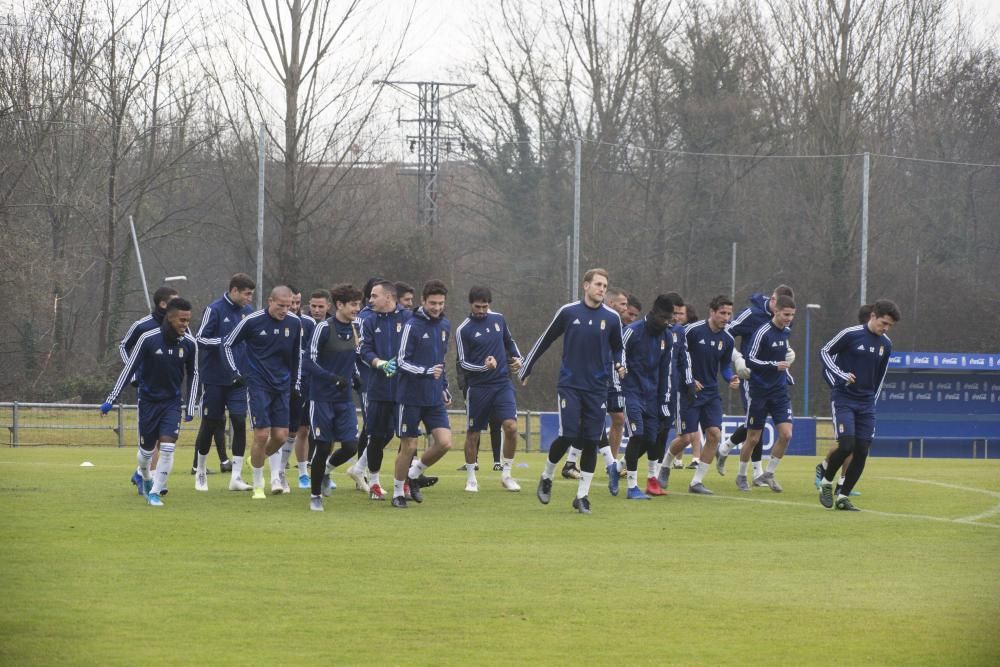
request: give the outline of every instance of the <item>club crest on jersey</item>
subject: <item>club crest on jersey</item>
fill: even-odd
[[[318,427],[316,427],[315,430],[315,436],[317,437],[321,436],[321,429]]]
[[[605,320],[601,320],[600,324],[600,328],[601,330],[605,330],[606,326],[606,322]]]
[[[284,330],[284,333],[285,337],[290,337],[290,330],[287,326]]]
[[[884,346],[880,346],[879,351],[879,353],[878,353],[880,357],[884,355]]]
[[[660,349],[661,351],[665,350],[665,340],[661,340],[660,343]]]
[[[498,332],[502,331],[498,322],[495,322],[494,325],[496,331]]]
[[[184,352],[183,348],[182,348],[178,350],[178,356],[181,358],[183,358],[184,354]]]
[[[845,430],[845,426],[842,424],[841,423],[838,427],[838,429],[839,433],[843,434]]]
[[[566,409],[567,405],[566,399],[561,399],[561,407]]]
[[[441,332],[441,337],[442,341],[446,341],[447,339],[447,332],[443,330]]]
[[[721,352],[723,350],[724,346],[724,344],[722,340],[718,341],[718,348]]]
[[[402,327],[401,323],[397,322],[396,325],[396,333],[400,333],[402,328]]]

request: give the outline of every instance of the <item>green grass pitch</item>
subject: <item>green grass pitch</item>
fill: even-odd
[[[310,513],[305,491],[258,501],[225,490],[226,475],[212,474],[208,494],[196,493],[188,470],[191,448],[181,445],[164,509],[148,508],[127,482],[134,465],[133,449],[41,447],[0,448],[0,665],[497,664],[915,664],[1000,665],[1000,464],[994,461],[870,459],[857,502],[866,513],[823,511],[813,487],[813,457],[789,457],[777,471],[785,493],[756,489],[746,496],[734,489],[735,460],[725,479],[712,471],[705,481],[716,497],[691,496],[685,492],[691,471],[674,471],[670,496],[642,503],[609,496],[603,472],[594,478],[592,516],[580,516],[569,509],[576,484],[558,479],[550,506],[541,506],[534,495],[542,455],[522,455],[521,494],[506,493],[486,465],[479,474],[480,494],[466,494],[460,454],[451,453],[432,470],[442,481],[425,492],[426,501],[403,512],[366,499],[342,473],[325,513]]]

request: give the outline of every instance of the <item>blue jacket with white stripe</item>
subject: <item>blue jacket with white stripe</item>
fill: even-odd
[[[396,397],[396,402],[403,405],[420,406],[444,405],[448,387],[446,374],[443,370],[439,378],[433,377],[433,367],[439,365],[444,366],[450,333],[450,324],[446,317],[431,318],[422,307],[418,307],[404,327],[398,355],[398,370],[400,374]]]
[[[617,312],[602,303],[594,309],[581,301],[575,301],[561,307],[546,330],[536,342],[525,359],[518,377],[523,380],[529,376],[535,363],[555,340],[564,335],[562,358],[557,387],[574,389],[590,393],[606,393],[610,387],[620,392],[620,381],[614,369],[616,365],[625,365],[621,319]]]
[[[114,403],[134,373],[139,381],[138,395],[140,401],[161,402],[181,399],[185,375],[187,376],[187,388],[188,398],[187,413],[192,414],[198,386],[198,348],[194,337],[188,332],[178,338],[166,323],[157,328],[146,332],[139,337],[106,402]]]
[[[720,373],[728,383],[734,376],[731,364],[735,342],[732,335],[724,329],[713,331],[707,320],[701,320],[686,326],[687,355],[689,368],[685,382],[690,386],[696,379],[703,387],[698,393],[695,404],[699,405],[720,395],[718,379]]]
[[[521,354],[502,314],[490,311],[483,318],[467,317],[457,328],[455,337],[459,367],[465,371],[467,386],[484,386],[500,384],[510,381],[508,358],[521,358]],[[493,356],[498,365],[492,369],[486,368],[485,361],[488,356]]]
[[[235,376],[225,358],[223,343],[240,321],[254,311],[250,305],[238,306],[229,299],[228,294],[224,295],[212,302],[205,310],[196,337],[199,349],[199,370],[202,384],[227,386],[231,384]],[[241,374],[245,374],[248,369],[244,344],[237,344],[232,350],[237,367]]]
[[[360,366],[370,369],[367,396],[368,401],[396,402],[399,373],[387,378],[382,372],[372,368],[375,359],[390,361],[398,357],[404,327],[414,314],[408,309],[398,306],[394,312],[382,313],[372,310],[372,315],[364,319],[361,332],[360,353]]]
[[[865,325],[856,325],[842,330],[821,348],[820,357],[824,367],[824,378],[831,387],[833,400],[843,399],[873,404],[877,399],[886,375],[892,348],[891,339],[885,335],[877,336]],[[848,384],[848,376],[852,372],[856,380]]]
[[[673,344],[674,334],[669,327],[655,333],[645,317],[625,327],[624,333],[624,344],[628,373],[622,381],[622,390],[630,410],[633,404],[638,403],[645,414],[669,416],[672,378]]]
[[[301,348],[301,322],[298,317],[273,318],[266,309],[261,309],[242,319],[222,345],[232,373],[237,373],[233,347],[245,341],[248,363],[247,378],[252,385],[286,393],[293,387],[298,390],[300,386]]]
[[[310,401],[339,402],[351,402],[351,379],[354,374],[357,344],[353,323],[342,323],[334,317],[314,325],[314,331],[311,337],[304,366],[309,384],[309,397]],[[343,381],[343,387],[334,387],[334,381],[337,376]]]
[[[778,369],[776,364],[785,361],[788,348],[788,341],[791,332],[790,328],[779,328],[770,320],[755,332],[751,339],[750,349],[745,359],[752,371],[749,381],[750,396],[761,396],[784,388],[789,384],[787,373]]]

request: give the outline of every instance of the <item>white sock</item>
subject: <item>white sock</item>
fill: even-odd
[[[281,449],[279,450],[267,457],[267,459],[270,471],[270,478],[272,482],[279,480],[279,474],[283,469]]]
[[[466,463],[465,466],[467,474],[467,481],[471,482],[476,480],[475,469],[476,464],[474,463],[472,464]]]
[[[502,479],[510,478],[513,464],[513,458],[502,458],[502,473],[501,475]]]
[[[154,483],[151,492],[158,495],[166,487],[168,476],[173,466],[173,462],[175,445],[172,443],[160,443],[160,456],[156,472],[153,478]]]
[[[678,459],[673,453],[668,450],[663,465],[668,467],[672,467],[673,462]]]
[[[557,464],[550,461],[546,459],[544,466],[543,472],[541,476],[543,479],[547,479],[551,480],[553,477],[554,471]]]
[[[766,469],[768,473],[772,473],[773,474],[776,470],[782,459],[777,457],[772,456],[770,459]]]
[[[647,477],[650,478],[657,477],[659,472],[658,468],[659,466],[656,461],[649,461],[647,467]]]
[[[201,454],[200,451],[197,455],[197,463],[196,467],[199,474],[206,474],[206,466],[207,454]]]
[[[149,467],[153,452],[144,450],[140,447],[137,454],[137,469],[143,479],[148,481],[151,477]]]
[[[393,479],[393,497],[400,497],[404,496],[404,486],[405,482],[403,480],[399,480]]]
[[[637,471],[627,471],[627,485],[629,489],[637,488]]]
[[[718,454],[722,456],[728,456],[733,446],[730,440],[726,440],[726,441],[719,445]]]
[[[380,485],[379,480],[379,472],[371,472],[369,478],[370,482],[370,486]]]
[[[264,470],[263,466],[259,468],[255,467],[254,468],[251,463],[253,478],[253,486],[255,489],[259,488],[263,488],[264,484]]]
[[[297,467],[299,476],[308,475],[308,466],[307,462],[301,461],[297,463]]]
[[[821,461],[821,463],[822,469],[825,470],[828,468],[828,463],[826,459],[825,459]]]
[[[243,467],[244,460],[244,456],[233,456],[231,460],[232,461],[231,480],[237,480],[241,479],[241,475]]]
[[[763,474],[764,470],[763,465],[761,461],[752,462],[754,473],[754,478],[758,477]]]
[[[415,459],[412,464],[408,472],[408,478],[417,478],[426,470],[428,466],[422,463],[419,459]]]
[[[285,443],[281,448],[281,469],[284,469],[290,460],[294,448],[295,436],[286,439]]]
[[[701,462],[700,460],[697,460],[697,467],[691,482],[692,486],[697,484],[702,483],[705,475],[709,469],[709,464]]]
[[[615,459],[612,453],[610,446],[605,446],[600,448],[599,452],[602,454],[606,467],[615,463]]]
[[[571,446],[569,449],[567,457],[567,463],[576,463],[579,459],[582,450]]]
[[[578,485],[577,498],[581,498],[588,495],[592,480],[594,476],[593,472],[588,473],[583,471],[581,474],[581,478]]]
[[[362,454],[358,458],[356,463],[354,467],[357,472],[363,473],[367,467],[368,463],[368,449],[366,448]]]
[[[749,462],[744,461],[740,461],[738,471],[738,476],[746,477],[749,465]]]
[[[842,487],[846,480],[846,475],[841,475],[839,479],[839,485]]]

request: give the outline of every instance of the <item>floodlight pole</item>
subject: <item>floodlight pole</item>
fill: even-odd
[[[137,235],[132,215],[129,215],[129,220],[131,233],[137,257],[139,272],[145,298],[149,311],[152,312],[152,304],[144,271],[144,267],[138,242]]]
[[[809,412],[810,380],[811,337],[811,311],[821,309],[821,304],[806,304],[806,321],[805,344],[805,366],[804,395],[803,416],[808,416]]]
[[[581,138],[576,138],[574,145],[575,153],[574,176],[574,198],[573,221],[573,243],[572,296],[573,300],[579,299],[580,277],[580,228],[581,186],[582,144]]]
[[[255,296],[257,309],[262,308],[263,280],[264,217],[265,195],[264,187],[265,179],[266,124],[262,122],[259,129],[258,164],[258,194],[257,239],[256,282]]]
[[[865,152],[863,156],[863,179],[862,202],[862,226],[861,249],[861,272],[860,295],[860,305],[865,305],[867,301],[867,281],[868,259],[869,215],[869,191],[870,169],[870,152]]]

